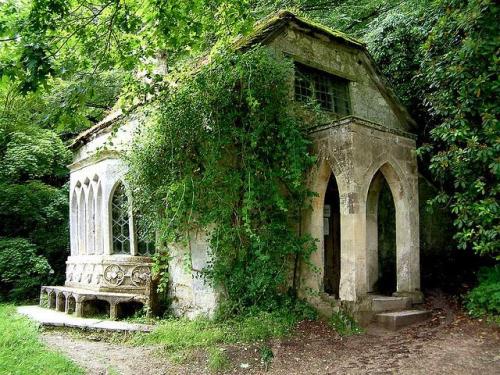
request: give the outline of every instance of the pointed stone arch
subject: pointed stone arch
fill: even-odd
[[[303,222],[304,232],[310,234],[316,241],[316,250],[311,255],[310,260],[313,267],[309,265],[302,265],[301,278],[304,284],[301,286],[301,290],[310,289],[321,291],[336,297],[339,297],[340,280],[334,280],[334,289],[329,289],[326,285],[325,275],[327,275],[327,267],[332,265],[326,257],[325,248],[325,240],[329,240],[325,235],[325,198],[328,203],[327,195],[329,184],[335,186],[338,203],[338,221],[340,238],[342,235],[342,212],[343,210],[341,206],[342,194],[345,194],[346,183],[342,177],[342,172],[338,170],[339,165],[333,157],[323,154],[319,159],[317,164],[311,174],[309,181],[309,189],[317,194],[311,200],[311,208],[304,216]],[[339,258],[334,267],[338,267],[337,274],[342,278],[341,263]],[[340,258],[341,258],[342,246],[340,240],[339,245]]]
[[[79,251],[78,232],[79,227],[78,206],[77,191],[76,186],[71,193],[70,204],[70,237],[71,255],[73,256],[78,255]]]
[[[411,195],[408,188],[392,163],[386,161],[373,173],[371,180],[366,186],[366,277],[368,292],[373,292],[375,284],[378,278],[378,205],[380,193],[385,179],[388,185],[392,195],[395,210],[396,232],[396,272],[397,284],[396,293],[413,291],[419,288],[413,265],[418,255],[418,244],[415,244],[414,232],[415,232],[414,224],[411,219],[411,212],[414,206],[411,201]]]
[[[132,249],[133,240],[132,236],[131,219],[128,200],[129,199],[125,185],[122,180],[118,180],[112,188],[109,201],[110,233],[110,244],[111,254],[132,254]]]
[[[79,255],[84,255],[87,253],[86,250],[86,207],[85,190],[81,187],[80,191],[78,203],[78,251]]]
[[[86,208],[87,206],[86,213],[86,226],[87,232],[86,240],[87,254],[91,255],[95,254],[95,238],[96,222],[95,218],[96,204],[94,192],[94,188],[91,184],[88,191],[87,203]]]
[[[104,252],[103,239],[103,211],[102,213],[103,207],[103,196],[102,185],[100,181],[97,184],[96,202],[95,215],[95,253],[101,256]]]

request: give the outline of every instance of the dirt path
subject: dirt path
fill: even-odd
[[[455,374],[459,375],[480,374],[500,374],[500,330],[482,322],[472,321],[441,299],[431,300],[433,318],[429,322],[393,333],[371,327],[365,335],[342,338],[321,322],[301,322],[292,338],[284,340],[276,340],[270,343],[274,354],[274,359],[268,372],[264,372],[259,357],[257,346],[235,346],[226,348],[234,367],[230,372],[241,374],[409,374]],[[196,356],[191,363],[183,367],[171,365],[159,354],[159,350],[151,347],[138,347],[101,341],[89,341],[64,332],[48,331],[43,334],[43,339],[51,346],[61,350],[92,374],[154,375],[161,374],[207,374],[204,355]],[[240,368],[243,363],[249,368]]]
[[[65,354],[86,370],[89,375],[113,375],[117,374],[124,375],[157,375],[170,374],[168,363],[155,353],[158,351],[152,347],[137,347],[125,344],[111,343],[103,341],[92,341],[79,338],[67,332],[49,330],[43,333],[42,338],[45,343],[51,347],[59,350]]]

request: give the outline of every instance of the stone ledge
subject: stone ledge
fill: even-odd
[[[153,330],[154,326],[150,325],[133,323],[104,320],[87,318],[81,318],[68,315],[64,313],[36,306],[18,306],[17,312],[44,326],[77,328],[82,329],[99,330],[125,332],[149,332]]]
[[[359,125],[368,128],[391,134],[413,140],[417,138],[415,134],[399,129],[394,128],[390,128],[374,122],[352,115],[350,115],[345,117],[331,123],[317,126],[309,129],[309,133],[312,134],[320,132],[331,128],[345,126],[353,124]]]
[[[387,329],[395,331],[406,326],[422,322],[430,318],[432,312],[424,310],[406,310],[404,311],[391,312],[381,313],[376,315],[376,321],[382,326]]]
[[[42,290],[51,291],[63,292],[75,294],[92,297],[104,297],[124,299],[146,299],[146,297],[142,295],[138,294],[127,293],[111,292],[104,292],[87,289],[63,286],[42,286]]]

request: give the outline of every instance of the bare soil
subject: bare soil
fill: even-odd
[[[225,350],[231,361],[228,373],[247,374],[413,374],[430,375],[434,374],[481,375],[500,374],[500,329],[483,321],[469,319],[458,307],[454,300],[439,294],[428,297],[427,307],[433,311],[432,320],[394,332],[383,330],[374,326],[368,328],[365,334],[347,337],[341,337],[322,321],[304,321],[299,324],[291,337],[266,343],[273,351],[274,357],[267,372],[261,362],[259,349],[264,344],[226,346]],[[194,353],[185,365],[170,363],[160,347],[138,347],[114,340],[108,340],[101,335],[76,336],[69,332],[48,330],[43,333],[42,338],[50,346],[60,350],[93,375],[118,374],[128,375],[187,374],[209,374],[206,364],[206,354],[202,352]]]

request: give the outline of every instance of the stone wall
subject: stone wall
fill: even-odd
[[[199,233],[192,233],[188,246],[178,246],[174,245],[169,247],[169,254],[171,257],[169,264],[170,286],[169,294],[172,300],[171,308],[176,316],[181,316],[194,317],[198,315],[210,316],[214,313],[217,302],[217,294],[213,289],[205,280],[202,271],[208,266],[210,250],[207,241],[206,234],[197,232]]]

